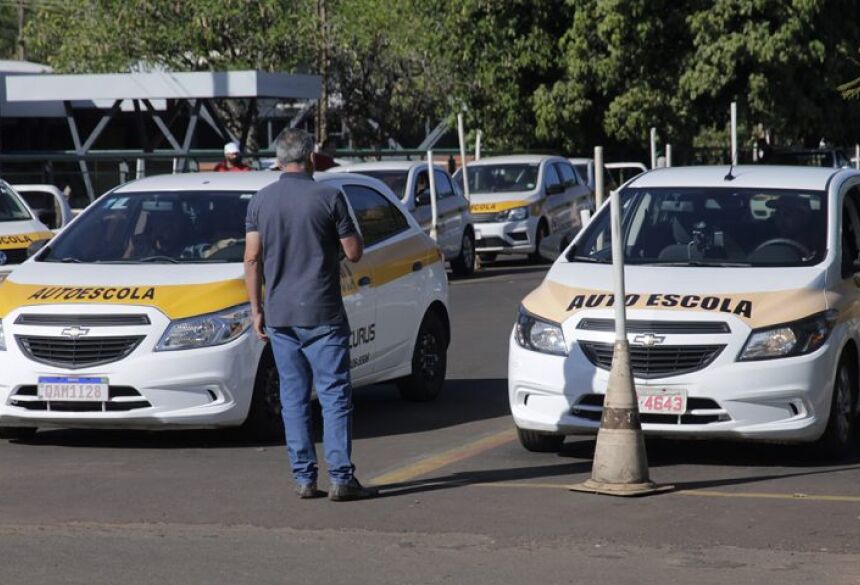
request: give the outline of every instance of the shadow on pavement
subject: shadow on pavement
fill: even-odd
[[[353,428],[354,439],[360,439],[425,432],[508,415],[507,382],[503,379],[456,379],[448,381],[438,399],[432,402],[414,403],[402,401],[394,385],[379,385],[356,389],[354,397],[355,410]],[[260,447],[282,445],[284,440],[262,441],[249,438],[238,429],[225,429],[204,430],[160,430],[156,431],[81,429],[44,429],[26,444],[86,448],[151,449],[207,449]],[[322,421],[319,405],[314,402],[314,425],[317,443],[322,439]]]

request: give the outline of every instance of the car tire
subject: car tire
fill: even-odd
[[[397,385],[401,398],[406,401],[417,402],[425,402],[434,400],[442,390],[445,381],[447,365],[447,350],[448,342],[445,328],[439,316],[431,312],[426,315],[419,329],[412,358],[412,374],[397,381]]]
[[[32,440],[35,436],[37,432],[37,428],[33,427],[0,427],[0,439],[27,441]]]
[[[855,437],[857,422],[855,408],[857,386],[856,367],[853,360],[844,354],[839,363],[835,378],[827,426],[823,434],[815,445],[817,452],[822,456],[832,459],[840,459],[846,456],[852,447]]]
[[[517,432],[518,438],[522,446],[527,450],[531,452],[550,453],[559,451],[564,443],[565,436],[517,428]]]
[[[532,263],[541,264],[546,263],[546,259],[540,254],[540,246],[544,238],[550,235],[550,231],[545,221],[541,220],[537,228],[535,235],[535,251],[529,255],[529,259]]]
[[[280,400],[280,381],[278,371],[271,352],[267,349],[262,358],[256,378],[248,416],[242,426],[243,435],[254,440],[269,441],[277,441],[283,439],[284,431]]]
[[[451,261],[451,267],[454,275],[460,277],[466,277],[470,276],[474,273],[476,261],[475,244],[475,240],[471,230],[466,230],[463,235],[460,252],[458,256]]]
[[[495,262],[498,256],[498,253],[480,253],[478,255],[480,259],[482,264],[490,264]]]

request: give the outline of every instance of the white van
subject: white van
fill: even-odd
[[[570,163],[562,157],[543,155],[513,155],[483,158],[467,165],[472,217],[476,225],[476,246],[481,259],[488,262],[493,261],[498,254],[529,254],[534,261],[542,261],[539,251],[541,240],[554,232],[580,226],[580,210],[593,209],[593,197],[589,188],[577,175]]]
[[[475,247],[475,231],[469,210],[469,203],[443,168],[435,165],[434,176],[437,198],[437,241],[456,276],[469,276],[474,272],[476,260]],[[399,197],[406,208],[416,219],[426,232],[430,232],[432,219],[428,163],[418,161],[381,161],[377,162],[353,163],[331,168],[328,172],[340,172],[359,173],[381,180]]]
[[[100,198],[47,246],[13,272],[0,289],[0,436],[27,436],[40,426],[138,428],[247,426],[254,433],[268,436],[280,430],[278,378],[270,349],[249,331],[250,313],[243,277],[244,225],[247,205],[256,191],[279,178],[276,172],[171,174],[127,183]],[[384,184],[362,175],[325,174],[315,177],[343,191],[365,240],[365,254],[360,262],[341,264],[341,286],[352,331],[351,359],[355,386],[395,380],[405,400],[431,400],[444,384],[450,329],[447,306],[447,280],[440,251]]]
[[[54,236],[48,227],[40,221],[35,214],[16,192],[5,182],[0,179],[0,283],[7,276],[13,266],[21,263],[27,258],[28,250],[35,242],[48,240]]]
[[[734,167],[678,167],[647,172],[631,180],[620,190],[628,315],[628,338],[643,430],[654,435],[815,443],[834,454],[846,452],[857,424],[860,332],[860,173],[849,170],[758,166]],[[542,284],[524,299],[510,342],[509,402],[524,447],[538,451],[558,449],[567,434],[597,432],[611,363],[614,334],[609,208],[608,202],[553,265]]]

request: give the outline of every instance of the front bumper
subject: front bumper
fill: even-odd
[[[129,335],[136,333],[146,336],[132,353],[120,361],[81,369],[73,369],[39,363],[28,358],[15,340],[16,335],[51,334],[51,327],[27,327],[14,325],[15,313],[5,320],[7,350],[0,353],[0,426],[14,426],[159,429],[169,427],[207,428],[240,425],[248,413],[261,348],[249,332],[229,344],[208,348],[156,353],[153,348],[170,321],[155,309],[134,307],[134,312],[145,312],[152,324],[139,327],[93,329],[92,334]],[[75,376],[108,378],[111,399],[105,403],[43,402],[34,395],[39,376]],[[62,312],[83,313],[93,309],[91,305],[87,307],[62,307]],[[49,313],[49,307],[39,307],[38,313]]]
[[[666,437],[725,438],[781,442],[809,442],[818,439],[826,428],[839,349],[837,331],[823,348],[808,356],[752,362],[736,362],[735,358],[749,330],[736,330],[733,325],[733,333],[718,358],[705,368],[694,372],[658,379],[635,379],[636,388],[677,388],[687,391],[688,407],[685,416],[641,415],[642,427],[646,434]],[[510,342],[509,367],[509,401],[515,424],[524,429],[561,434],[592,434],[598,431],[602,410],[602,396],[606,394],[609,372],[592,364],[575,340],[567,357],[542,354],[521,348],[512,335]],[[569,341],[576,334],[566,325],[565,334]],[[611,343],[612,335],[607,332],[605,341]],[[635,336],[631,334],[628,340],[632,345]]]
[[[512,222],[478,223],[474,225],[476,233],[476,251],[480,253],[532,253],[536,250],[534,240],[539,219],[531,217],[525,220]]]

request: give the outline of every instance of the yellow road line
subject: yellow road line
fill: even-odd
[[[680,490],[673,493],[686,496],[732,498],[767,499],[805,501],[815,501],[860,503],[860,496],[821,495],[800,493],[787,494],[783,493],[739,492],[732,492],[705,490]],[[514,488],[547,489],[569,490],[570,484],[540,483],[488,482],[489,483],[472,484],[477,487]]]
[[[510,442],[516,438],[516,430],[510,429],[499,433],[484,437],[472,442],[431,456],[373,478],[370,483],[377,485],[383,485],[408,481],[433,472],[439,469],[470,458]]]

